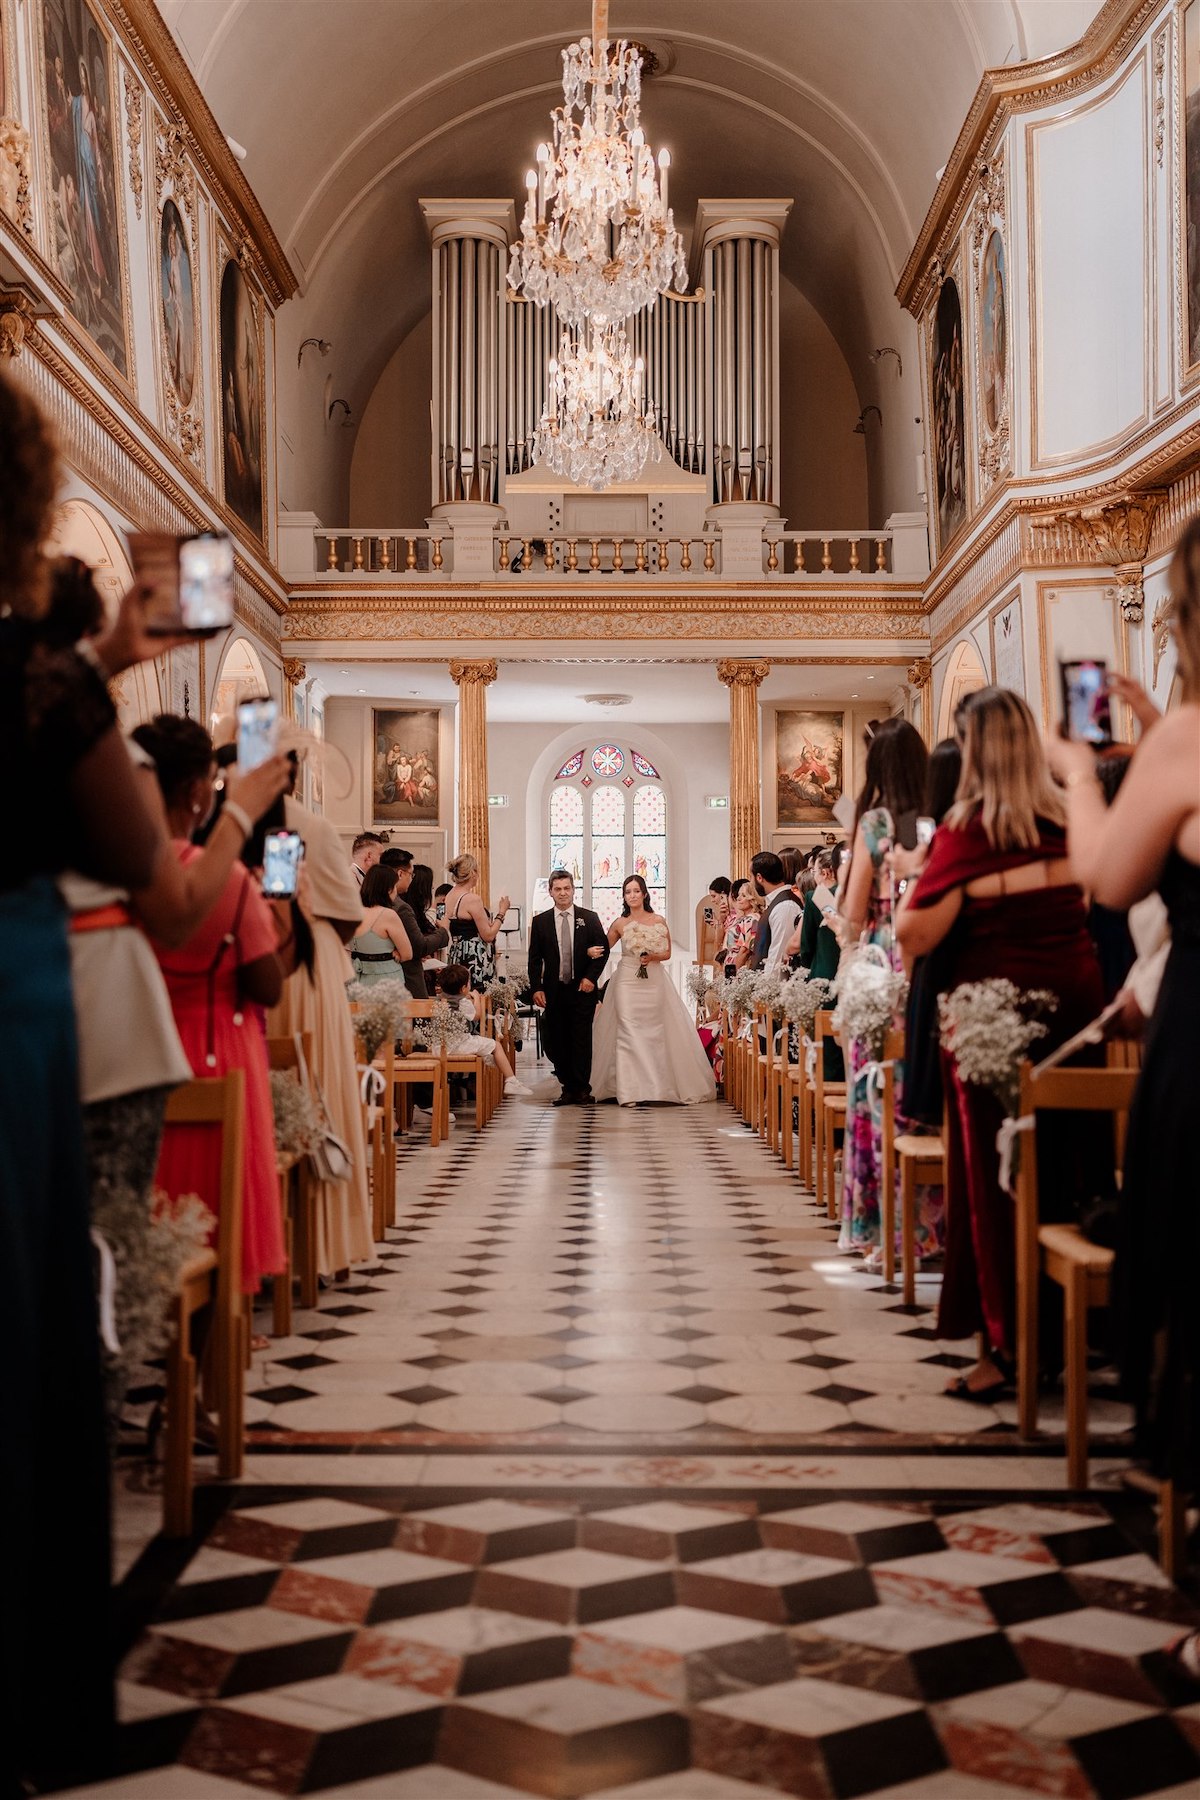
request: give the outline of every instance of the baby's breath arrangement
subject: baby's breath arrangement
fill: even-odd
[[[810,1036],[814,1028],[816,1012],[829,1008],[834,996],[834,984],[823,978],[813,978],[798,974],[783,984],[782,1007],[785,1019],[798,1027],[805,1036]]]
[[[93,1195],[92,1228],[107,1242],[116,1266],[115,1321],[119,1352],[107,1354],[106,1387],[113,1416],[139,1367],[160,1356],[168,1339],[167,1305],[183,1266],[207,1243],[214,1221],[209,1209],[194,1193],[172,1200],[156,1189],[148,1200],[144,1191],[127,1182],[109,1182]]]
[[[720,1003],[721,996],[719,988],[707,971],[702,965],[697,965],[688,972],[686,979],[687,992],[695,1007],[707,1013]]]
[[[322,1124],[312,1093],[288,1070],[271,1071],[271,1086],[277,1155],[282,1159],[293,1160],[314,1150],[322,1135]]]
[[[724,984],[722,991],[723,1002],[733,1017],[742,1016],[750,1010],[753,1004],[754,987],[757,980],[757,972],[745,967]]]
[[[348,998],[359,1007],[354,1019],[355,1030],[362,1040],[367,1061],[372,1061],[384,1042],[395,1042],[409,1013],[410,999],[403,980],[395,979],[369,983],[353,983],[347,987]]]
[[[1058,997],[1046,990],[1020,990],[1008,979],[992,978],[964,984],[938,998],[943,1043],[953,1057],[962,1081],[986,1087],[997,1096],[1009,1118],[1016,1115],[1019,1099],[1019,1065],[1033,1043],[1046,1036],[1048,1027],[1035,1015],[1055,1011]]]
[[[515,1018],[518,1005],[518,989],[503,976],[497,976],[487,984],[484,990],[484,997],[491,1002],[494,1015],[498,1020],[503,1017]]]
[[[894,970],[883,955],[868,947],[843,957],[839,965],[834,1029],[842,1039],[865,1045],[874,1058],[882,1055],[885,1036],[906,1004],[908,984],[902,972]]]
[[[773,1014],[777,1014],[781,1011],[784,982],[776,971],[761,970],[755,975],[751,995],[754,1005],[765,1008]]]
[[[417,1030],[427,1049],[440,1049],[443,1044],[450,1045],[470,1034],[470,1024],[464,1014],[444,999],[439,999],[434,1002],[431,1016],[416,1021]]]

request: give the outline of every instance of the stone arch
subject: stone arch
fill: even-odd
[[[938,739],[952,735],[955,709],[963,698],[988,684],[989,677],[979,652],[973,641],[967,638],[959,642],[952,653],[944,673],[938,716]]]

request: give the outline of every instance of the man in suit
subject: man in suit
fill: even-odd
[[[574,881],[569,872],[559,869],[552,872],[548,885],[553,907],[535,916],[530,930],[529,981],[534,1004],[545,1009],[541,1036],[563,1091],[554,1105],[591,1104],[592,1033],[599,977],[610,953],[606,935],[597,913],[574,905]]]

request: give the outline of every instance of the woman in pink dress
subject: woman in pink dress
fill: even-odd
[[[218,903],[183,945],[172,949],[155,942],[155,952],[166,981],[177,1029],[195,1077],[214,1077],[241,1068],[245,1077],[245,1155],[243,1177],[243,1290],[254,1294],[264,1277],[283,1271],[286,1260],[276,1167],[275,1134],[263,1010],[279,998],[283,976],[275,918],[245,865],[233,865]],[[153,758],[164,797],[174,848],[184,866],[202,854],[189,840],[212,810],[216,766],[211,738],[198,724],[178,717],[162,716],[134,731],[135,740]],[[220,1187],[221,1134],[207,1126],[167,1125],[157,1172],[157,1184],[172,1198],[195,1192],[216,1213]]]

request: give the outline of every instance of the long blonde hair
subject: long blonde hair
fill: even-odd
[[[1040,838],[1038,819],[1064,825],[1066,816],[1062,795],[1053,783],[1034,716],[1025,701],[1013,691],[990,686],[973,695],[966,714],[962,769],[954,804],[946,820],[952,827],[962,828],[978,814],[992,849],[1002,851],[1036,848]]]
[[[1185,530],[1178,543],[1170,570],[1172,597],[1170,614],[1184,701],[1190,703],[1200,702],[1200,518],[1196,518]]]

